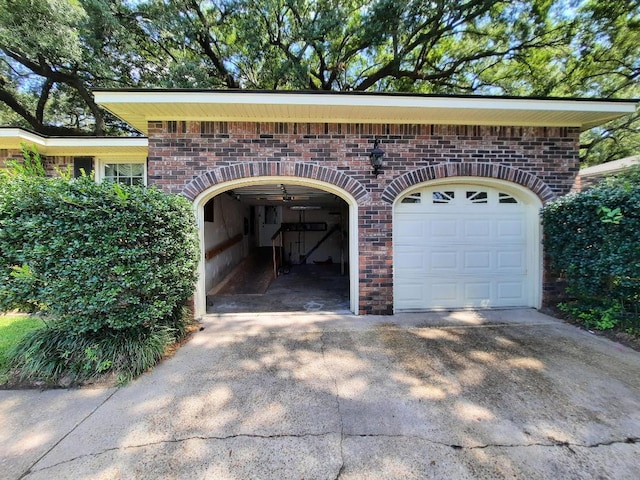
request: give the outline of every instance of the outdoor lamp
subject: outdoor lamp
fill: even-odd
[[[386,153],[379,147],[379,139],[375,139],[374,147],[370,154],[370,160],[374,175],[377,177],[383,164],[383,160]]]

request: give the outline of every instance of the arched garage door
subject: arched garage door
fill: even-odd
[[[415,189],[401,196],[394,206],[394,295],[396,311],[406,311],[445,308],[538,306],[540,257],[538,210],[540,201],[509,186],[502,187],[497,181],[494,185],[446,183]]]

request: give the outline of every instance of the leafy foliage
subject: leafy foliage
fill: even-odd
[[[190,204],[185,198],[138,186],[124,186],[107,182],[98,185],[86,176],[78,179],[48,178],[18,174],[2,177],[0,192],[0,311],[18,308],[24,311],[39,311],[47,322],[47,326],[25,337],[13,354],[14,363],[25,377],[54,381],[64,376],[79,382],[107,372],[116,372],[125,380],[142,372],[158,361],[167,345],[185,334],[184,304],[193,293],[198,252],[196,229]]]
[[[636,168],[629,173],[608,179],[581,193],[564,197],[546,206],[542,213],[545,236],[545,248],[551,267],[565,276],[567,283],[567,293],[576,300],[560,306],[590,327],[604,329],[619,326],[640,331],[640,169]]]
[[[97,184],[87,177],[68,182],[63,179],[17,176],[5,180],[0,193],[0,310],[19,308],[29,311],[40,310],[78,333],[95,332],[105,328],[119,330],[162,323],[191,295],[194,287],[197,246],[193,216],[189,203],[181,197],[165,194],[157,190],[107,183]]]

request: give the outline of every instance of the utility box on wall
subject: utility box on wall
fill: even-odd
[[[282,221],[282,207],[278,206],[268,206],[267,205],[258,207],[259,244],[260,247],[272,246],[271,240],[273,236],[280,228]]]

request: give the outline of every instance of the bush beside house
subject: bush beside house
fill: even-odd
[[[566,292],[568,300],[559,307],[589,328],[606,329],[617,327],[635,333],[640,333],[640,168],[636,167],[625,173],[608,179],[580,193],[566,196],[546,206],[542,212],[545,235],[545,250],[552,269],[560,273],[566,280]]]
[[[187,299],[193,294],[198,257],[197,234],[191,205],[186,199],[151,188],[124,186],[107,182],[99,184],[86,177],[74,180],[18,174],[3,177],[0,192],[0,311],[14,309],[40,313],[48,326],[29,334],[14,351],[13,361],[25,377],[55,382],[64,377],[74,382],[86,380],[100,374],[114,372],[124,379],[137,375],[159,360],[166,347],[184,334],[186,318],[183,311]]]

